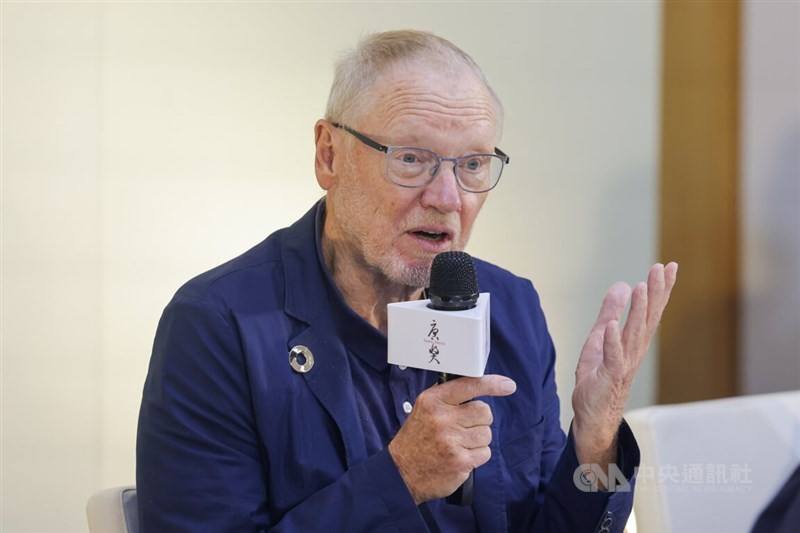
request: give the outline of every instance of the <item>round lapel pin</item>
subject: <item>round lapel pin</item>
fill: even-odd
[[[289,352],[289,363],[293,370],[299,373],[307,373],[314,367],[314,358],[313,354],[309,348],[303,345],[295,345]]]

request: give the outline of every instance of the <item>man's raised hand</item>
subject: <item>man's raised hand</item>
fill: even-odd
[[[613,447],[634,376],[642,361],[662,316],[677,278],[678,263],[672,262],[666,265],[656,264],[650,268],[647,282],[641,282],[632,290],[626,283],[615,283],[607,292],[596,320],[582,349],[576,372],[576,383],[572,399],[574,413],[573,430],[578,458],[581,463],[604,463],[615,460],[609,453]],[[632,293],[631,306],[623,330],[620,326],[621,317]]]

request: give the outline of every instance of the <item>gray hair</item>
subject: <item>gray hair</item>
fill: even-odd
[[[413,30],[399,30],[371,34],[361,40],[355,49],[348,51],[337,63],[326,109],[325,118],[331,122],[352,123],[361,111],[359,103],[364,101],[366,95],[381,74],[398,61],[416,59],[439,59],[451,68],[460,64],[472,70],[485,86],[496,105],[498,134],[502,130],[503,108],[501,101],[491,87],[482,71],[472,57],[451,42],[428,32]]]

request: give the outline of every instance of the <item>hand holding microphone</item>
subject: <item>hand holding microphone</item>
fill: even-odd
[[[513,380],[499,375],[488,375],[477,378],[466,377],[454,379],[426,390],[417,397],[413,411],[389,445],[389,451],[413,497],[417,504],[450,495],[469,477],[472,470],[487,462],[491,456],[490,452],[492,413],[487,403],[473,398],[484,396],[508,396],[517,389]]]
[[[439,372],[442,383],[425,391],[417,398],[414,410],[389,446],[389,451],[417,503],[446,496],[449,504],[471,505],[473,500],[474,469],[490,459],[492,413],[487,403],[473,399],[480,396],[508,396],[516,390],[516,383],[502,375],[483,376],[490,349],[489,293],[479,293],[473,259],[464,252],[452,251],[439,254],[433,260],[429,292],[430,300],[389,304],[388,309],[388,358],[390,363]]]

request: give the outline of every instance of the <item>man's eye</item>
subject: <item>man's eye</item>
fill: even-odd
[[[418,163],[419,159],[417,155],[412,153],[406,153],[402,155],[402,161],[405,163],[413,164],[414,163]]]
[[[476,159],[471,159],[467,161],[466,160],[465,167],[469,170],[474,171],[480,169],[481,165],[481,161],[479,159],[475,158]]]

